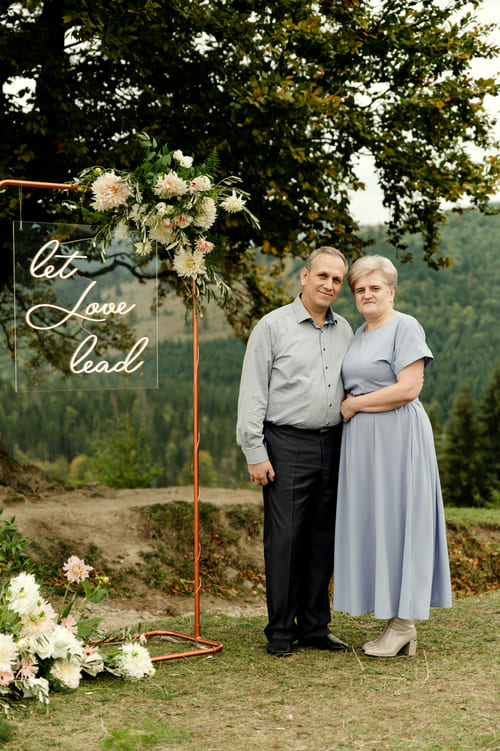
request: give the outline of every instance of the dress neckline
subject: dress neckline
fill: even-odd
[[[370,331],[366,331],[367,324],[366,320],[363,325],[362,330],[362,334],[366,336],[367,335],[373,334],[381,330],[399,315],[398,311],[394,311],[394,314],[388,319],[380,326]]]

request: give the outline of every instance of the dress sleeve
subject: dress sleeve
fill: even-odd
[[[423,358],[425,368],[433,361],[433,355],[426,342],[425,333],[423,328],[417,320],[411,316],[403,315],[398,323],[394,343],[394,347],[392,365],[393,369],[396,374],[409,365]]]

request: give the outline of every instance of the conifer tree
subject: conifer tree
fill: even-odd
[[[479,421],[481,452],[485,475],[488,485],[488,494],[490,501],[495,498],[500,499],[500,364],[495,370],[480,402]]]
[[[441,480],[445,505],[454,506],[483,506],[485,501],[487,481],[485,476],[481,453],[481,432],[479,423],[478,406],[472,395],[468,385],[464,385],[457,395],[454,404],[452,412],[452,418],[448,426],[444,442],[440,467]]]

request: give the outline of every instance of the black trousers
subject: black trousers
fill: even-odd
[[[330,620],[330,599],[328,590],[333,571],[335,514],[338,471],[342,425],[323,431],[310,431],[265,423],[264,435],[268,453],[276,475],[274,481],[263,488],[264,498],[264,547],[268,620],[265,632],[268,639],[282,639],[309,638],[326,634]]]

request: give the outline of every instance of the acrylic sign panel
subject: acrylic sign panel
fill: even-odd
[[[132,240],[118,240],[106,249],[104,260],[92,244],[92,229],[84,225],[13,222],[15,385],[17,391],[147,388],[158,388],[158,342],[157,267],[156,258],[152,258],[141,270],[149,279],[142,284],[128,269],[132,262]]]

